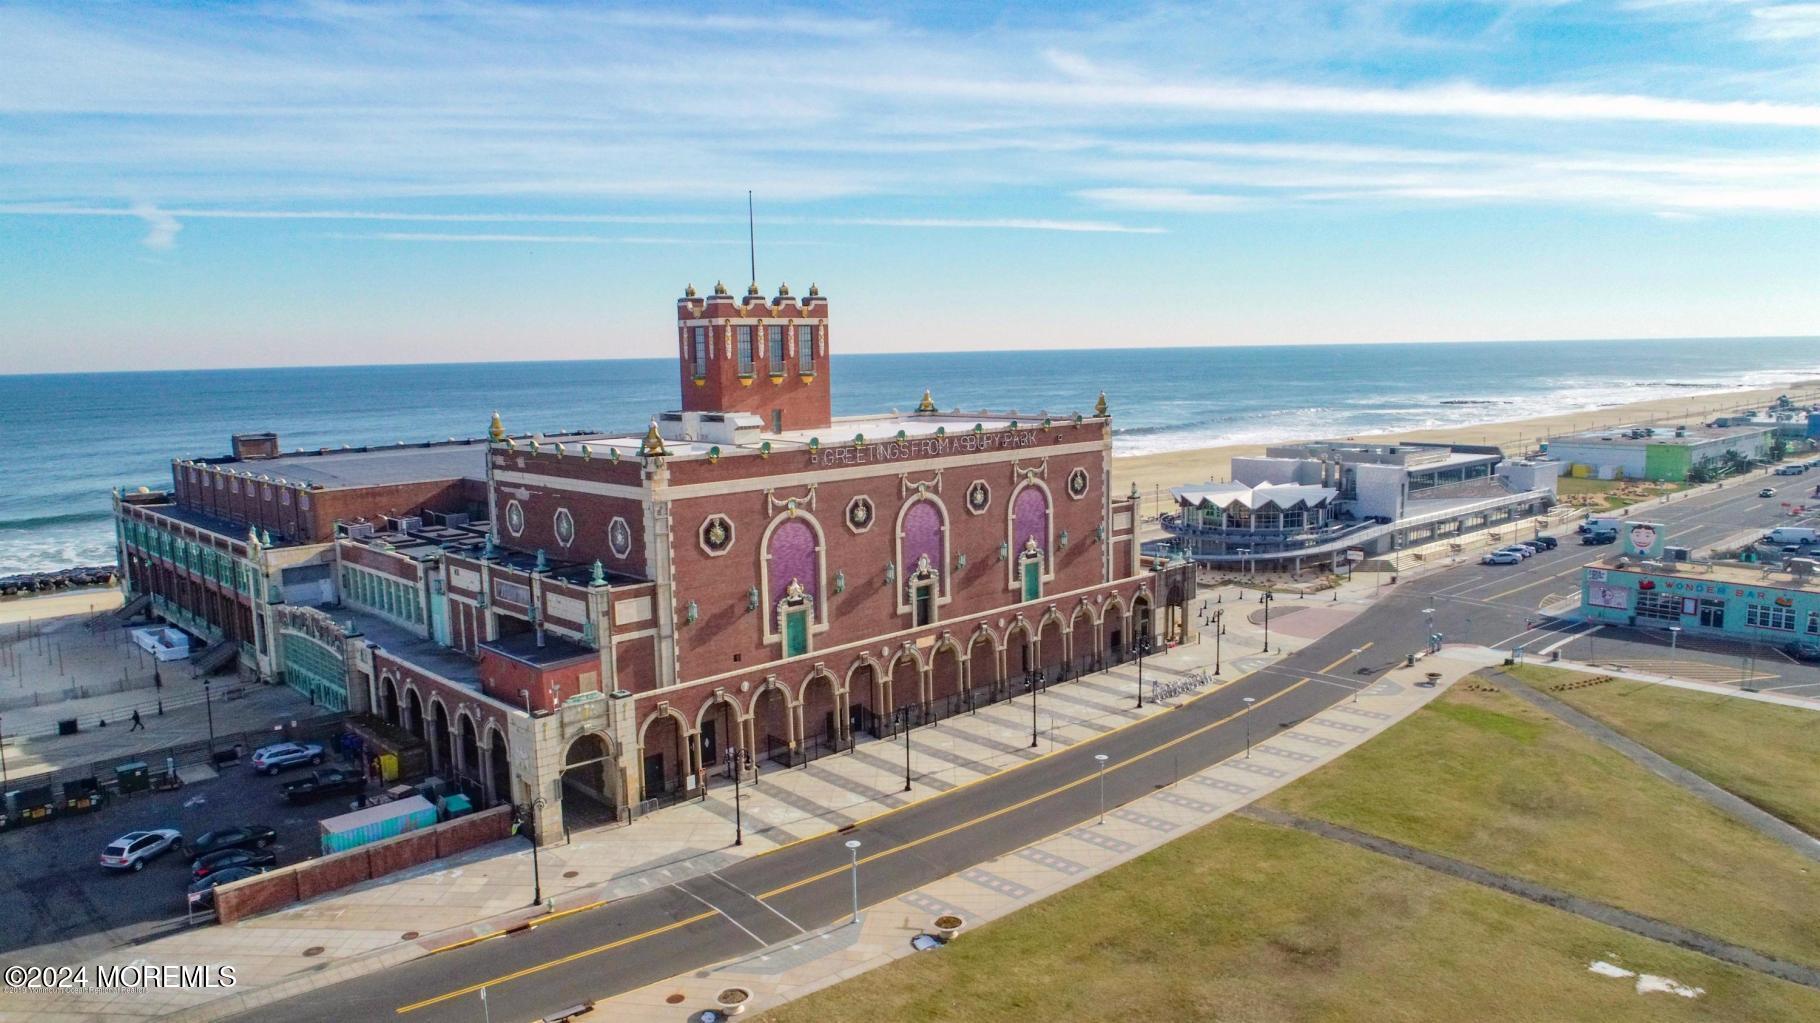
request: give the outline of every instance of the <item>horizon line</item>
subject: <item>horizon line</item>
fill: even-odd
[[[831,353],[829,358],[920,355],[979,355],[1085,351],[1155,352],[1356,347],[1362,348],[1441,345],[1518,345],[1571,343],[1604,344],[1629,344],[1642,342],[1761,341],[1820,340],[1820,333],[1755,335],[1669,335],[1590,338],[1582,337],[1455,339],[1423,339],[1392,341],[1306,341],[1270,343],[1107,346],[1086,344],[1033,348],[967,348],[914,352],[867,351]],[[308,363],[175,367],[151,369],[75,370],[34,370],[0,373],[0,379],[35,377],[137,375],[189,373],[405,367],[524,365],[554,365],[601,362],[674,362],[674,355],[633,356],[548,359],[410,361],[406,360],[357,363]]]

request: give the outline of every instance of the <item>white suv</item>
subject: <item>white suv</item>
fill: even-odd
[[[117,838],[104,849],[99,858],[100,865],[110,869],[139,871],[143,869],[147,861],[175,847],[181,840],[181,835],[176,829],[157,829],[130,832]]]
[[[323,749],[320,745],[292,743],[287,742],[260,748],[252,755],[252,766],[256,772],[273,776],[282,769],[303,764],[320,765],[323,760]]]

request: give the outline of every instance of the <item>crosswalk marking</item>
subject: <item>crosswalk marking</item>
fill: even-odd
[[[1748,671],[1738,666],[1691,660],[1653,659],[1627,659],[1620,662],[1607,662],[1602,666],[1616,670],[1630,670],[1698,681],[1732,685],[1758,682],[1779,678],[1777,674],[1753,670]]]

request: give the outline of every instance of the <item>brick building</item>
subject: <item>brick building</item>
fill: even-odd
[[[827,300],[820,293],[735,296],[719,285],[706,297],[689,288],[676,307],[681,406],[631,433],[509,436],[496,416],[485,440],[365,452],[280,453],[238,437],[234,460],[176,462],[172,495],[118,495],[126,583],[177,624],[205,622],[242,647],[243,667],[315,692],[345,691],[345,707],[374,715],[376,729],[425,746],[429,768],[487,800],[542,806],[540,825],[615,820],[764,763],[790,764],[1017,692],[1034,672],[1050,681],[1129,658],[1141,641],[1178,634],[1194,584],[1190,568],[1140,559],[1135,498],[1111,493],[1111,428],[1104,399],[1088,414],[940,411],[928,393],[911,414],[832,417]],[[140,536],[148,521],[224,558],[252,581],[244,590],[209,578]],[[290,503],[246,496],[265,475]]]

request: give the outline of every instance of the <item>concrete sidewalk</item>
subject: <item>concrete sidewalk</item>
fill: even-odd
[[[608,999],[595,1007],[609,1019],[642,1023],[681,1023],[714,1006],[717,993],[732,986],[752,992],[751,1009],[761,1011],[915,953],[909,940],[930,930],[934,915],[958,913],[970,928],[1006,915],[1136,857],[1193,828],[1211,823],[1332,761],[1408,716],[1462,677],[1485,665],[1485,655],[1468,648],[1424,658],[1418,668],[1393,670],[1353,701],[1339,704],[1255,746],[1251,759],[1240,755],[1110,811],[1102,822],[1091,818],[1014,853],[967,869],[916,891],[865,909],[859,922],[809,932],[788,943],[757,949],[749,956]],[[1440,672],[1441,684],[1433,688],[1419,685],[1429,672]]]

